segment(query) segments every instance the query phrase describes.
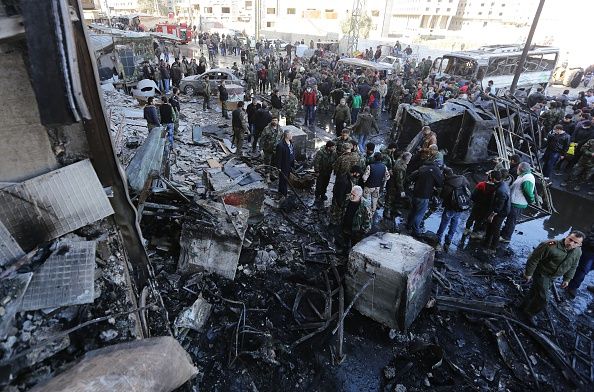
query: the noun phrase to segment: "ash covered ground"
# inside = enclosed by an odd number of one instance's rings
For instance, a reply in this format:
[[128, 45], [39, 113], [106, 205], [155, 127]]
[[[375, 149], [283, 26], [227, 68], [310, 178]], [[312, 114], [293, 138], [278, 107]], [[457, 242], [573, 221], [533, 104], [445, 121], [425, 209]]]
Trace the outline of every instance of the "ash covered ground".
[[[313, 190], [302, 190], [291, 196], [289, 205], [279, 209], [275, 181], [266, 189], [262, 217], [251, 217], [234, 282], [206, 272], [183, 274], [178, 271], [179, 243], [182, 217], [169, 214], [143, 216], [141, 224], [155, 272], [157, 287], [169, 316], [169, 323], [201, 295], [213, 308], [202, 331], [176, 330], [166, 323], [161, 314], [149, 312], [151, 334], [162, 335], [172, 329], [199, 369], [199, 375], [179, 390], [240, 391], [380, 391], [453, 390], [563, 390], [588, 389], [589, 371], [585, 362], [570, 369], [577, 331], [592, 337], [592, 298], [584, 289], [575, 301], [569, 301], [561, 291], [557, 299], [553, 298], [546, 314], [539, 317], [538, 336], [517, 323], [516, 307], [528, 287], [523, 284], [522, 273], [527, 254], [542, 240], [560, 237], [572, 228], [585, 229], [589, 228], [588, 200], [554, 191], [556, 215], [518, 225], [512, 243], [492, 258], [485, 256], [478, 242], [457, 236], [449, 253], [437, 253], [435, 267], [436, 273], [431, 300], [407, 332], [392, 330], [351, 309], [344, 321], [343, 359], [338, 358], [338, 334], [332, 334], [336, 321], [319, 330], [312, 327], [319, 320], [324, 298], [315, 295], [314, 290], [325, 290], [327, 279], [334, 288], [333, 265], [341, 278], [345, 272], [346, 258], [333, 253], [333, 238], [327, 227], [327, 207], [314, 206]], [[170, 156], [170, 179], [183, 192], [203, 194], [202, 170], [208, 167], [206, 159], [216, 159], [223, 163], [231, 158], [214, 139], [202, 146], [193, 145], [190, 125], [221, 125], [219, 138], [231, 138], [230, 122], [221, 118], [220, 111], [202, 112], [201, 99], [183, 97], [181, 132], [176, 140], [175, 153]], [[125, 163], [137, 144], [126, 142], [146, 135], [143, 126], [126, 127], [120, 155]], [[331, 126], [328, 114], [319, 113], [316, 131], [308, 130], [310, 140], [328, 140]], [[382, 220], [380, 207], [372, 232], [401, 231], [403, 226], [400, 217], [393, 222]], [[424, 240], [432, 245], [435, 240], [430, 233], [438, 228], [440, 212], [437, 208], [425, 222], [428, 233]], [[151, 201], [179, 205], [184, 203], [173, 194], [152, 195]], [[106, 93], [110, 106], [121, 105], [124, 98], [115, 93]], [[305, 257], [304, 245], [323, 251], [313, 257]], [[551, 352], [556, 346], [568, 361], [564, 364]], [[251, 156], [243, 160], [247, 166], [256, 166], [259, 158]], [[466, 169], [478, 177], [485, 171], [484, 166]], [[382, 118], [382, 129], [390, 129], [389, 118]], [[332, 302], [334, 310], [338, 305], [335, 297]], [[381, 143], [383, 135], [373, 141]], [[474, 301], [471, 305], [458, 300]], [[312, 142], [308, 154], [314, 151]], [[553, 345], [542, 344], [545, 339]]]

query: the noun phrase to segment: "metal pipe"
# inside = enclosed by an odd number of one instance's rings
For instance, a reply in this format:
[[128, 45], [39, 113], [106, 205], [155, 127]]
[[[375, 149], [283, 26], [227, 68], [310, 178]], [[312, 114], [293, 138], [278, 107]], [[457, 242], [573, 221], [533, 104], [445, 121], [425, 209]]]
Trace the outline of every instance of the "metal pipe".
[[546, 0], [540, 0], [539, 4], [536, 11], [524, 48], [519, 62], [516, 68], [515, 74], [510, 88], [510, 92], [512, 96], [515, 92], [520, 75], [522, 73], [527, 56], [531, 45], [532, 39], [538, 23], [542, 9]]

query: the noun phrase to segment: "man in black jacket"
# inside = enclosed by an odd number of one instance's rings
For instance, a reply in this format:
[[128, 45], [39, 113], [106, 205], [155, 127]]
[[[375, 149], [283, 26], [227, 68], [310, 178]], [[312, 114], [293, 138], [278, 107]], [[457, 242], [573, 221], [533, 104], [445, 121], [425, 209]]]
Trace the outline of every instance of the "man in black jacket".
[[487, 227], [483, 243], [483, 245], [486, 249], [486, 253], [494, 255], [499, 244], [501, 228], [503, 222], [510, 211], [511, 207], [510, 191], [508, 183], [506, 181], [502, 181], [502, 176], [500, 171], [494, 170], [491, 174], [491, 179], [495, 186], [495, 190], [490, 205], [487, 216]]
[[255, 125], [255, 132], [253, 136], [252, 150], [255, 154], [259, 137], [264, 129], [272, 120], [272, 115], [268, 110], [265, 104], [258, 103], [256, 107], [259, 107], [256, 112], [254, 117]]
[[246, 112], [248, 117], [248, 121], [249, 129], [250, 132], [247, 139], [248, 143], [251, 142], [251, 138], [252, 138], [255, 132], [255, 115], [258, 108], [257, 104], [256, 99], [257, 98], [253, 97], [251, 103], [247, 105]]
[[415, 181], [414, 189], [413, 193], [412, 206], [408, 216], [407, 225], [408, 230], [414, 235], [418, 235], [422, 234], [421, 225], [424, 216], [429, 206], [429, 200], [432, 196], [435, 188], [440, 188], [443, 183], [443, 176], [441, 171], [435, 162], [427, 162], [415, 172], [411, 174], [410, 178]]
[[280, 111], [281, 111], [283, 107], [281, 99], [278, 94], [279, 90], [275, 88], [273, 92], [271, 94], [271, 105], [272, 109], [271, 112], [272, 116], [278, 116], [280, 119]]
[[[570, 298], [575, 298], [577, 291], [587, 274], [594, 269], [594, 226], [593, 224], [582, 244], [582, 253], [574, 276], [567, 287], [567, 293]], [[587, 286], [587, 290], [594, 293], [594, 286]]]
[[[442, 249], [447, 250], [457, 229], [462, 212], [469, 206], [469, 204], [463, 205], [457, 196], [467, 195], [469, 201], [470, 196], [469, 185], [467, 180], [464, 176], [455, 174], [451, 168], [445, 167], [443, 170], [444, 178], [444, 185], [440, 195], [443, 201], [443, 211], [439, 228], [437, 232], [437, 236], [439, 240], [438, 250]], [[449, 229], [445, 237], [445, 241], [442, 248], [441, 242], [443, 235], [449, 225]]]
[[167, 135], [169, 142], [169, 149], [173, 149], [173, 139], [174, 125], [176, 114], [173, 108], [169, 102], [167, 97], [163, 96], [161, 99], [162, 103], [160, 107], [160, 113], [161, 123], [166, 127], [167, 131]]
[[276, 147], [276, 160], [277, 158], [276, 166], [280, 171], [278, 190], [280, 194], [286, 197], [288, 192], [288, 180], [295, 157], [291, 131], [285, 130], [283, 133], [283, 137]]
[[543, 158], [544, 162], [543, 169], [543, 174], [546, 180], [549, 178], [553, 169], [560, 158], [564, 158], [564, 156], [568, 150], [570, 142], [570, 136], [565, 131], [563, 125], [558, 124], [554, 126], [553, 131], [548, 134], [546, 142], [546, 149]]
[[222, 117], [229, 119], [228, 112], [227, 113], [226, 103], [229, 97], [228, 92], [222, 80], [220, 83], [218, 87], [219, 94], [219, 98], [221, 102], [222, 112]]

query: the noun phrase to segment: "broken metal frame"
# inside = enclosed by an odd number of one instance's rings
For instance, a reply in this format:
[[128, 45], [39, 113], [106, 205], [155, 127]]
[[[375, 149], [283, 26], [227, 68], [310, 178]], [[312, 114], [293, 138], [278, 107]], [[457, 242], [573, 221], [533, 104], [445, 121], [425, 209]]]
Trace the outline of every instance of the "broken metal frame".
[[[571, 364], [573, 369], [578, 373], [577, 364], [578, 359], [582, 363], [586, 364], [589, 369], [589, 373], [588, 377], [591, 382], [594, 382], [594, 342], [591, 337], [585, 334], [578, 329], [576, 329], [576, 336], [573, 350], [572, 355]], [[580, 347], [581, 343], [583, 343], [589, 347], [590, 352], [583, 351]]]
[[[518, 154], [530, 163], [534, 177], [541, 184], [542, 201], [536, 198], [535, 203], [528, 206], [527, 210], [533, 210], [532, 214], [523, 216], [527, 218], [520, 221], [531, 220], [550, 215], [555, 211], [549, 185], [545, 179], [538, 153], [541, 147], [542, 130], [538, 125], [538, 117], [515, 102], [504, 97], [489, 95], [485, 98], [492, 100], [492, 107], [497, 123], [493, 133], [498, 155], [502, 158], [504, 166], [509, 169], [510, 155]], [[500, 113], [501, 109], [505, 110], [508, 126], [502, 119]]]

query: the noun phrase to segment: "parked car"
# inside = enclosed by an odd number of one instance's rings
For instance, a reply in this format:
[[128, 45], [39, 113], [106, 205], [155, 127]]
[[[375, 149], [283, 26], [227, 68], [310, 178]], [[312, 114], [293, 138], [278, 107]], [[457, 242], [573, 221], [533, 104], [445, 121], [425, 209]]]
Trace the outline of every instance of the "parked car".
[[235, 75], [231, 69], [221, 68], [215, 68], [217, 69], [212, 69], [200, 75], [187, 76], [180, 81], [180, 90], [188, 95], [198, 95], [203, 94], [204, 88], [206, 81], [210, 82], [211, 94], [214, 95], [218, 95], [218, 87], [220, 80], [224, 81], [224, 84], [231, 84], [246, 87], [246, 82]]

